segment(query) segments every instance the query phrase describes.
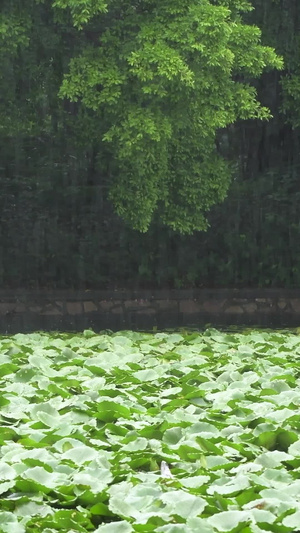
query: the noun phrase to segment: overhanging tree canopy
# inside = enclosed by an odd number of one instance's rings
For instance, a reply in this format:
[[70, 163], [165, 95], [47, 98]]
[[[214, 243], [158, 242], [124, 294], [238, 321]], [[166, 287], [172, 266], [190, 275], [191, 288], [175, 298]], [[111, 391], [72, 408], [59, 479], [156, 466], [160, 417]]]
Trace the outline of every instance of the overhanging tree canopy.
[[94, 1], [56, 0], [54, 7], [69, 9], [75, 27], [84, 32], [90, 44], [85, 43], [80, 53], [71, 60], [69, 72], [65, 77], [60, 90], [60, 96], [75, 101], [80, 100], [88, 108], [92, 109], [108, 153], [111, 178], [110, 195], [118, 213], [135, 228], [143, 231], [147, 230], [155, 210], [159, 207], [162, 220], [174, 229], [185, 232], [206, 228], [205, 211], [224, 198], [230, 181], [229, 166], [216, 151], [215, 142], [216, 132], [239, 119], [268, 118], [269, 112], [256, 100], [256, 92], [249, 79], [260, 75], [265, 68], [281, 68], [281, 62], [272, 49], [260, 44], [260, 29], [243, 23], [242, 13], [252, 9], [250, 4], [242, 0], [199, 1], [183, 0], [146, 0], [133, 2], [126, 0]]
[[[252, 9], [249, 2], [242, 0], [107, 0], [60, 0], [39, 2], [32, 0], [21, 14], [15, 2], [6, 2], [6, 25], [2, 31], [3, 40], [15, 41], [20, 50], [32, 47], [32, 27], [36, 22], [37, 4], [43, 8], [41, 18], [43, 27], [52, 28], [47, 36], [57, 50], [61, 42], [67, 49], [70, 59], [67, 66], [61, 57], [59, 69], [55, 63], [58, 57], [52, 57], [50, 68], [55, 71], [50, 83], [57, 86], [61, 99], [77, 103], [78, 125], [83, 120], [92, 140], [98, 144], [101, 155], [102, 169], [108, 179], [110, 197], [118, 213], [136, 229], [146, 232], [156, 210], [166, 225], [183, 233], [207, 228], [205, 214], [210, 207], [225, 197], [231, 176], [229, 164], [217, 153], [215, 139], [218, 131], [240, 119], [267, 119], [270, 112], [258, 102], [251, 80], [260, 76], [265, 68], [281, 68], [281, 61], [270, 47], [262, 46], [260, 31], [256, 26], [245, 24], [243, 14]], [[28, 130], [32, 125], [33, 104], [42, 99], [45, 81], [40, 82], [38, 71], [31, 75], [39, 84], [39, 95], [31, 94], [31, 103], [24, 102], [26, 119], [21, 122]], [[48, 108], [48, 120], [53, 120]]]

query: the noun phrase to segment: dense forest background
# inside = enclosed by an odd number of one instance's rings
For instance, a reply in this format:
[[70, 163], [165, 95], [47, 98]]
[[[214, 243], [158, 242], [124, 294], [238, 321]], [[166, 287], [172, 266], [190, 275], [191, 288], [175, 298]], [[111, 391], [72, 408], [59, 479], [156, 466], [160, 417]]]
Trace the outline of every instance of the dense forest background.
[[[105, 7], [104, 2], [36, 1], [3, 0], [3, 17], [0, 26], [0, 283], [1, 288], [23, 288], [190, 287], [300, 287], [300, 4], [298, 0], [252, 0], [253, 11], [245, 1], [204, 1], [208, 18], [211, 8], [225, 8], [231, 11], [231, 21], [261, 29], [261, 44], [274, 49], [277, 55], [283, 58], [283, 67], [271, 56], [261, 68], [235, 68], [225, 82], [246, 83], [256, 89], [257, 101], [272, 113], [270, 118], [257, 111], [242, 113], [224, 109], [232, 118], [215, 122], [204, 138], [194, 129], [184, 147], [186, 132], [190, 125], [187, 118], [181, 129], [174, 127], [183, 119], [178, 110], [184, 101], [198, 109], [188, 78], [187, 70], [181, 72], [181, 83], [170, 77], [165, 85], [152, 79], [142, 101], [139, 91], [145, 81], [139, 73], [126, 79], [121, 88], [122, 97], [111, 92], [114, 63], [137, 40], [136, 21], [145, 19], [150, 29], [153, 15], [160, 21], [159, 5], [165, 6], [164, 17], [177, 17], [179, 12], [168, 7], [194, 4], [198, 2], [112, 1]], [[109, 145], [102, 140], [109, 123], [117, 126], [118, 118], [130, 104], [142, 109], [143, 121], [150, 107], [155, 117], [159, 116], [161, 131], [156, 132], [130, 157], [122, 152], [127, 141], [124, 133]], [[110, 83], [103, 74], [92, 84], [90, 78], [100, 36], [104, 52], [114, 50], [114, 55], [101, 58], [110, 73]], [[206, 184], [194, 198], [191, 192], [196, 179], [188, 150], [201, 159]], [[163, 143], [157, 140], [167, 128], [161, 118], [171, 116], [176, 137]], [[210, 106], [217, 106], [224, 82], [222, 77], [214, 102], [203, 100], [199, 116]], [[205, 47], [220, 23], [216, 17], [203, 35]], [[178, 188], [187, 207], [175, 208]], [[187, 177], [181, 177], [176, 168], [186, 163]], [[145, 59], [135, 47], [135, 53], [141, 65]], [[233, 46], [242, 49], [245, 36]], [[144, 227], [138, 228], [137, 219], [145, 219]], [[214, 168], [208, 172], [208, 161], [214, 160]], [[204, 228], [197, 231], [197, 216]], [[132, 196], [125, 196], [133, 182]], [[180, 161], [176, 160], [178, 150], [182, 156]], [[185, 180], [190, 180], [188, 194]], [[214, 71], [215, 81], [221, 72]], [[170, 162], [170, 150], [175, 154]], [[75, 81], [81, 89], [74, 89]]]

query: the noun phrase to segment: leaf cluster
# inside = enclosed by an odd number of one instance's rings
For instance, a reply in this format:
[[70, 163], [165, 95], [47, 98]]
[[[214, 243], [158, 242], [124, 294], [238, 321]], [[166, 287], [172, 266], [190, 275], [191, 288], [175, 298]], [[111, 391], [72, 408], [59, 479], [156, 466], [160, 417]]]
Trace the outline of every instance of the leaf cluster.
[[[256, 26], [244, 24], [242, 13], [251, 7], [245, 2], [156, 2], [130, 4], [125, 1], [109, 3], [106, 14], [94, 18], [91, 23], [98, 33], [98, 40], [91, 46], [84, 46], [81, 54], [71, 60], [69, 72], [65, 77], [60, 90], [60, 96], [75, 102], [80, 102], [95, 113], [95, 117], [103, 124], [102, 139], [108, 143], [114, 170], [111, 179], [110, 197], [118, 213], [135, 228], [145, 232], [148, 228], [154, 214], [159, 208], [163, 222], [182, 233], [206, 228], [205, 211], [224, 198], [230, 181], [230, 168], [217, 152], [215, 141], [217, 131], [241, 119], [267, 119], [271, 113], [258, 102], [255, 88], [251, 84], [251, 78], [260, 76], [265, 68], [281, 68], [282, 62], [273, 49], [262, 45], [260, 31]], [[87, 26], [84, 30], [88, 34], [91, 29]]]
[[1, 441], [0, 468], [0, 529], [5, 533], [70, 532], [159, 532], [252, 533], [277, 532], [292, 533], [299, 524], [299, 485], [300, 451], [298, 405], [300, 396], [297, 363], [300, 351], [299, 335], [286, 332], [268, 332], [222, 333], [210, 328], [202, 334], [194, 332], [143, 334], [128, 331], [115, 334], [97, 334], [89, 330], [80, 335], [38, 333], [1, 338], [0, 391]]

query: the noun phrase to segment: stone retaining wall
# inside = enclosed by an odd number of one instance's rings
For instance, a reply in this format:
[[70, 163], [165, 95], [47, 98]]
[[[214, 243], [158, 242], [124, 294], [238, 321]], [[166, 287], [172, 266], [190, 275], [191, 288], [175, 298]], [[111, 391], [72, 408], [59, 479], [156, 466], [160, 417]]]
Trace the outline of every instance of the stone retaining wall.
[[202, 289], [204, 290], [148, 290], [132, 291], [128, 290], [108, 291], [46, 291], [0, 290], [0, 334], [44, 330], [78, 331], [88, 328], [98, 330], [109, 329], [113, 330], [136, 329], [146, 330], [184, 327], [201, 328], [209, 323], [215, 326], [238, 325], [250, 325], [268, 327], [300, 327], [300, 290], [263, 289], [253, 290], [220, 289], [214, 290]]

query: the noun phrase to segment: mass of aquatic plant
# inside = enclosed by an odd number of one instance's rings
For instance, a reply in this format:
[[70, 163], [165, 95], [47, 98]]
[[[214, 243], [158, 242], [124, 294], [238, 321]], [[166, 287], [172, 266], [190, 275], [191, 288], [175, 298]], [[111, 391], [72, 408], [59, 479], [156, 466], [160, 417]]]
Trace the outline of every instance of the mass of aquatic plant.
[[300, 530], [300, 416], [300, 383], [299, 372], [300, 338], [296, 333], [253, 331], [242, 333], [223, 333], [210, 329], [203, 333], [147, 333], [128, 332], [97, 334], [91, 331], [73, 335], [37, 333], [0, 337], [0, 409], [1, 419], [0, 444], [0, 531], [6, 533], [74, 532], [121, 533], [141, 532], [174, 533], [260, 533], [267, 532], [290, 533]]

